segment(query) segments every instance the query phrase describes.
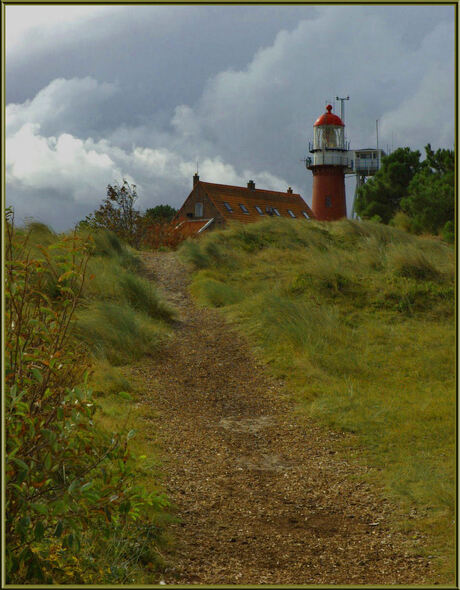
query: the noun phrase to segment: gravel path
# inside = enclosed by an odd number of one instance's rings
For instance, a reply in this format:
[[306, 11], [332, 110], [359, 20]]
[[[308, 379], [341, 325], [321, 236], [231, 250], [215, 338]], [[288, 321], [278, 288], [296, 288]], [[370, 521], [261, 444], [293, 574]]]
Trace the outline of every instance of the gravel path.
[[358, 478], [358, 466], [347, 464], [336, 443], [344, 435], [325, 431], [313, 423], [296, 417], [280, 382], [273, 379], [255, 359], [245, 341], [228, 326], [217, 311], [197, 308], [187, 293], [188, 273], [173, 253], [145, 254], [145, 262], [168, 298], [180, 311], [175, 337], [161, 358], [144, 361], [132, 369], [133, 376], [144, 381], [151, 390], [151, 398], [145, 401], [154, 405], [157, 416], [152, 424], [161, 444], [166, 489], [177, 509], [180, 522], [172, 527], [176, 542], [175, 550], [167, 558], [170, 565], [163, 577], [165, 584], [426, 584], [432, 577], [429, 561], [414, 553], [414, 541], [387, 529], [392, 506]]

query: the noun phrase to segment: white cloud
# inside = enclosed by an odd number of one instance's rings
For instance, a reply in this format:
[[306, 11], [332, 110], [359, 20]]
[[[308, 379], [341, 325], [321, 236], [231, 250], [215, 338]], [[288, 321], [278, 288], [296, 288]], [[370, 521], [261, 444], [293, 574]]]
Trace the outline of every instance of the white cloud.
[[77, 130], [83, 130], [89, 126], [96, 124], [98, 118], [103, 116], [105, 103], [117, 93], [118, 89], [115, 83], [99, 82], [90, 77], [80, 79], [55, 79], [39, 92], [32, 100], [28, 100], [21, 104], [10, 103], [6, 107], [6, 126], [7, 134], [13, 133], [22, 127], [25, 123], [30, 122], [38, 123], [46, 133], [58, 133], [64, 129], [69, 132]]
[[[80, 219], [83, 205], [87, 207], [86, 214], [95, 209], [103, 198], [106, 186], [125, 178], [131, 183], [136, 184], [140, 198], [138, 204], [142, 209], [166, 202], [179, 207], [191, 188], [196, 162], [166, 148], [157, 149], [136, 147], [131, 150], [125, 150], [105, 140], [95, 141], [91, 138], [81, 140], [67, 133], [56, 136], [42, 136], [39, 123], [27, 123], [8, 137], [6, 160], [7, 200], [10, 194], [17, 194], [14, 203], [20, 217], [44, 212], [43, 203], [37, 202], [37, 194], [61, 195], [59, 206], [64, 208], [69, 202], [77, 203]], [[213, 158], [205, 158], [200, 164], [200, 172], [207, 181], [243, 185], [251, 178], [259, 178], [265, 188], [286, 189], [286, 181], [267, 172], [262, 172], [258, 175], [249, 169], [240, 172], [217, 156]], [[56, 211], [51, 213], [56, 217]]]
[[63, 134], [57, 137], [43, 137], [40, 133], [40, 126], [36, 123], [26, 123], [8, 139], [6, 158], [7, 183], [13, 187], [17, 185], [39, 190], [48, 188], [62, 193], [64, 200], [72, 199], [84, 201], [91, 192], [98, 191], [108, 183], [106, 181], [121, 177], [122, 173], [107, 153], [99, 153], [94, 149], [89, 148], [85, 142], [68, 134]]

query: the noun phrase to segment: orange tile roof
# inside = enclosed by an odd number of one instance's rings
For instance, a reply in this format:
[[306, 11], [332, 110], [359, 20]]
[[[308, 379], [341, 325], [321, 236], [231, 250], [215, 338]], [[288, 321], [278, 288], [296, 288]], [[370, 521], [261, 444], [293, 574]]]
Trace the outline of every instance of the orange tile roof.
[[[210, 183], [199, 181], [199, 183], [208, 196], [225, 219], [230, 220], [237, 220], [243, 222], [255, 222], [269, 216], [266, 211], [267, 207], [272, 208], [276, 208], [279, 212], [281, 217], [292, 217], [287, 210], [291, 210], [296, 217], [305, 218], [302, 211], [305, 211], [310, 218], [314, 218], [313, 212], [300, 195], [295, 193], [282, 192], [259, 189], [250, 189], [246, 187], [240, 187]], [[233, 212], [228, 211], [224, 203], [228, 203]], [[260, 207], [263, 213], [263, 216], [256, 210], [256, 206]], [[243, 211], [240, 205], [243, 205], [247, 209], [247, 213]]]

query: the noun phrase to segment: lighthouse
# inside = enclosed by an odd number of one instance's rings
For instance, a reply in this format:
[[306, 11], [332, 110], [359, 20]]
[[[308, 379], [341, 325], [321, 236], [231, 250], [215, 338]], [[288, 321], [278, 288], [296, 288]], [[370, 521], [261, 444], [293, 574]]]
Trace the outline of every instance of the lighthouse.
[[327, 104], [326, 111], [314, 122], [314, 133], [313, 144], [309, 143], [309, 152], [314, 155], [306, 159], [306, 167], [313, 172], [312, 212], [317, 220], [338, 220], [346, 216], [345, 172], [349, 165], [348, 158], [348, 148], [345, 141], [345, 126], [341, 118], [331, 112], [333, 107]]

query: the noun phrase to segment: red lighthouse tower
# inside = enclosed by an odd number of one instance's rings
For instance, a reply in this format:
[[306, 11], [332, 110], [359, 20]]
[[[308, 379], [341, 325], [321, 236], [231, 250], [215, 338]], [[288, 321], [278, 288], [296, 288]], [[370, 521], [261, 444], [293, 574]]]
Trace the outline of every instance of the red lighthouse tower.
[[318, 118], [314, 124], [314, 143], [309, 145], [309, 150], [313, 157], [308, 157], [306, 163], [308, 169], [312, 170], [313, 178], [312, 210], [317, 220], [336, 220], [346, 217], [345, 170], [348, 166], [348, 149], [345, 143], [344, 130], [345, 126], [340, 117], [332, 113], [332, 105], [327, 105], [325, 113]]

